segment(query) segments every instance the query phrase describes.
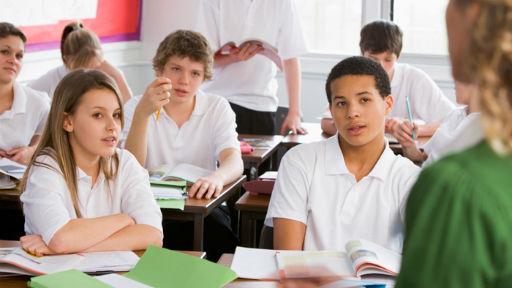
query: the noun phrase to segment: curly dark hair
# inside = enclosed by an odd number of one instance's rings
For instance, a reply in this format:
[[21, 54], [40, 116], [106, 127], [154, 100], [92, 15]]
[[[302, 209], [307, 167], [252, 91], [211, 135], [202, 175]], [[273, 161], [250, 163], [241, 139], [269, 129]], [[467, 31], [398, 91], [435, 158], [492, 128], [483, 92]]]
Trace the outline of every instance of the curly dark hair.
[[332, 103], [331, 83], [337, 79], [346, 76], [368, 75], [374, 77], [376, 87], [380, 94], [383, 98], [391, 94], [390, 80], [387, 74], [380, 64], [361, 56], [353, 56], [355, 57], [350, 57], [343, 60], [334, 66], [329, 73], [326, 83], [325, 88], [329, 105], [333, 104]]
[[367, 24], [360, 30], [360, 42], [359, 44], [362, 55], [366, 52], [375, 53], [389, 52], [394, 53], [398, 57], [400, 56], [402, 48], [402, 40], [403, 34], [399, 26], [392, 22], [382, 20], [378, 20]]

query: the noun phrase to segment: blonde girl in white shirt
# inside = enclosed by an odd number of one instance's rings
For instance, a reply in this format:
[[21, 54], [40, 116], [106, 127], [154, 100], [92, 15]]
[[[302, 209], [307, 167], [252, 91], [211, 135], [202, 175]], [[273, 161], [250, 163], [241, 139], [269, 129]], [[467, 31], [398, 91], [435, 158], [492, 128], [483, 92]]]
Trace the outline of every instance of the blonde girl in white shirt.
[[23, 86], [17, 83], [16, 79], [21, 70], [26, 38], [24, 34], [17, 28], [11, 24], [6, 22], [0, 22], [0, 158], [7, 158], [25, 165], [30, 159], [40, 138], [46, 119], [49, 109], [49, 102], [45, 93], [39, 92]]
[[84, 28], [81, 22], [71, 22], [64, 27], [61, 38], [60, 47], [63, 64], [49, 71], [37, 79], [28, 84], [33, 89], [46, 92], [52, 99], [55, 90], [60, 80], [71, 71], [82, 68], [85, 69], [96, 69], [102, 71], [114, 79], [119, 89], [121, 97], [124, 103], [132, 97], [132, 93], [122, 72], [103, 58], [101, 44], [97, 35], [92, 31]]
[[36, 255], [71, 253], [89, 251], [134, 250], [145, 249], [149, 244], [162, 245], [161, 213], [151, 193], [147, 173], [127, 150], [116, 149], [123, 124], [122, 104], [117, 87], [111, 78], [99, 71], [79, 69], [69, 73], [60, 83], [56, 90], [49, 116], [41, 141], [27, 169], [22, 186], [21, 199], [25, 216], [25, 230], [27, 235], [20, 238], [22, 247], [27, 251]]

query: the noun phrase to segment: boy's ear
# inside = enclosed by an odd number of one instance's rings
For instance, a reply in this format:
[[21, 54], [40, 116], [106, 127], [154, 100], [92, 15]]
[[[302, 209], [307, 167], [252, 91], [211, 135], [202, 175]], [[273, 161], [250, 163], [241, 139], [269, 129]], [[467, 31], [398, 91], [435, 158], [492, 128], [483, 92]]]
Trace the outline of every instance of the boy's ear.
[[63, 129], [68, 132], [73, 132], [73, 123], [71, 119], [70, 118], [69, 114], [65, 113], [64, 115], [63, 124]]
[[392, 95], [389, 95], [385, 97], [384, 100], [386, 106], [385, 109], [385, 115], [387, 116], [391, 111], [393, 107], [394, 101], [394, 99]]

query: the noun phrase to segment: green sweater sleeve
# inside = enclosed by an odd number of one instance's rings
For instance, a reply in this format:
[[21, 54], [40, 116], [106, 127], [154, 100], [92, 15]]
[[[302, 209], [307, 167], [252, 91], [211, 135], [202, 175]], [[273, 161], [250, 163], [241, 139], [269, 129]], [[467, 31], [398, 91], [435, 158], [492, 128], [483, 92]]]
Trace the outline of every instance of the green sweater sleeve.
[[461, 161], [441, 161], [424, 170], [413, 187], [407, 203], [405, 224], [406, 232], [401, 270], [395, 287], [450, 287], [454, 288], [485, 287], [512, 287], [511, 266], [510, 262], [512, 246], [511, 229], [512, 225], [511, 220], [512, 203], [509, 196], [502, 197], [484, 182], [478, 180], [481, 176], [467, 171]]

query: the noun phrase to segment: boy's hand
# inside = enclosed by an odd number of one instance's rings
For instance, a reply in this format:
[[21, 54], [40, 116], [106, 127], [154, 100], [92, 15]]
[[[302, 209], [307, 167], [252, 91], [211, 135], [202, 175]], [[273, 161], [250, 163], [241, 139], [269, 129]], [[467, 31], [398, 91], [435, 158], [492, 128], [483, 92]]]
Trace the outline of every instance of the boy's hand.
[[407, 120], [402, 120], [404, 121], [398, 121], [394, 122], [392, 127], [391, 128], [391, 133], [399, 142], [403, 147], [409, 147], [415, 145], [415, 140], [412, 138], [413, 130], [417, 136], [418, 131], [418, 127], [416, 124], [412, 123]]
[[223, 179], [219, 176], [215, 175], [215, 172], [207, 176], [200, 178], [197, 182], [192, 185], [189, 191], [189, 197], [194, 198], [200, 199], [202, 198], [209, 199], [213, 197], [218, 197], [222, 191], [224, 184]]
[[138, 112], [143, 113], [143, 115], [149, 116], [159, 110], [170, 101], [171, 94], [172, 88], [172, 84], [170, 79], [163, 77], [157, 77], [147, 88], [137, 106]]
[[280, 129], [280, 133], [281, 135], [285, 135], [288, 131], [292, 133], [293, 134], [298, 134], [302, 135], [303, 134], [307, 134], [307, 130], [302, 127], [301, 126], [301, 122], [300, 115], [298, 114], [294, 114], [288, 113], [285, 119], [284, 120], [282, 125]]
[[220, 54], [215, 54], [215, 62], [220, 63], [221, 66], [227, 65], [238, 62], [246, 61], [250, 59], [263, 50], [263, 46], [253, 43], [249, 43], [240, 47], [232, 46], [228, 55]]
[[40, 235], [28, 235], [20, 237], [20, 241], [21, 247], [27, 252], [38, 257], [42, 257], [40, 256], [55, 254], [45, 243]]

